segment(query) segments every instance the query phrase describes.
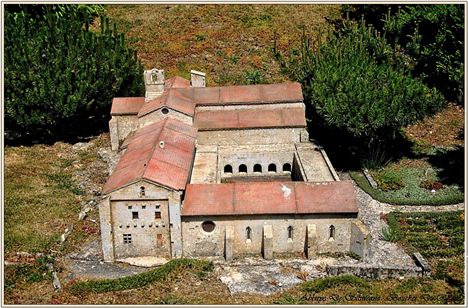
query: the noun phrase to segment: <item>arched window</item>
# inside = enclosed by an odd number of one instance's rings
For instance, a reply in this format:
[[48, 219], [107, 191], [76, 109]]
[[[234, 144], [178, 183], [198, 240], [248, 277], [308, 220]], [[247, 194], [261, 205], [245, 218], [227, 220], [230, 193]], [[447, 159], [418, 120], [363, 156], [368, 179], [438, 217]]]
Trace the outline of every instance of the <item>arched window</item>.
[[262, 166], [259, 164], [255, 164], [253, 170], [254, 172], [258, 172], [261, 173], [262, 171]]
[[291, 226], [289, 226], [287, 230], [288, 230], [288, 239], [291, 239], [292, 241], [293, 237], [293, 227]]
[[276, 165], [274, 164], [270, 164], [268, 167], [268, 172], [276, 172], [277, 170]]
[[335, 239], [335, 228], [332, 224], [329, 228], [329, 239]]
[[283, 172], [291, 172], [291, 164], [287, 163], [286, 162], [283, 166]]
[[246, 238], [247, 240], [251, 240], [252, 234], [251, 235], [252, 231], [250, 227], [247, 227], [246, 230]]
[[143, 186], [141, 187], [140, 188], [140, 196], [145, 196], [145, 187]]
[[233, 171], [233, 169], [231, 165], [228, 164], [224, 166], [224, 173], [232, 173]]
[[247, 166], [245, 164], [241, 164], [239, 167], [239, 173], [247, 173]]

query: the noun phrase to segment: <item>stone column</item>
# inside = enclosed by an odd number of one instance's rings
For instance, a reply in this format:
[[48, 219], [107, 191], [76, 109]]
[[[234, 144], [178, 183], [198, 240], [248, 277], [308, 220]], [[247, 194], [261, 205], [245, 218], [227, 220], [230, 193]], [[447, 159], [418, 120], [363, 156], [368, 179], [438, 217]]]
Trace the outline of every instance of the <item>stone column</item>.
[[172, 258], [178, 258], [182, 256], [182, 243], [181, 226], [180, 193], [174, 192], [172, 196], [170, 196], [168, 201], [169, 203], [169, 224], [171, 240], [171, 254]]
[[111, 145], [111, 149], [116, 152], [119, 148], [119, 138], [118, 125], [118, 121], [116, 117], [112, 116], [111, 120], [109, 122], [109, 129]]
[[314, 224], [309, 224], [307, 225], [306, 236], [306, 250], [307, 258], [310, 259], [316, 256], [317, 250], [317, 240], [316, 225]]
[[351, 230], [350, 247], [350, 251], [360, 256], [364, 260], [366, 259], [368, 252], [368, 247], [370, 239], [370, 235], [367, 228], [361, 221], [356, 219], [355, 221], [351, 222]]
[[226, 261], [231, 261], [233, 260], [234, 246], [234, 228], [231, 226], [226, 226], [225, 233], [225, 249], [224, 253]]
[[271, 225], [264, 225], [263, 230], [263, 255], [264, 259], [269, 260], [273, 259], [273, 230]]
[[105, 262], [114, 262], [114, 246], [112, 230], [111, 207], [110, 197], [107, 197], [101, 201], [98, 206], [99, 208], [100, 225], [101, 231], [101, 236], [103, 256]]

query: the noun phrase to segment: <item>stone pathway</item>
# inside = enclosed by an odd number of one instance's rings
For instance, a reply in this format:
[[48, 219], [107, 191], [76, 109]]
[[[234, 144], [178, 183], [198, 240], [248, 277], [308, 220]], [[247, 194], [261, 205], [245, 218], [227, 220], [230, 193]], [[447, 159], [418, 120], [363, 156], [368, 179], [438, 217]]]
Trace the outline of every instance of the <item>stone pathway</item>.
[[326, 266], [343, 262], [352, 262], [349, 257], [339, 260], [335, 258], [327, 257], [320, 257], [313, 260], [299, 259], [285, 259], [265, 260], [260, 257], [249, 257], [231, 262], [219, 261], [214, 262], [215, 268], [215, 272], [222, 282], [227, 285], [230, 293], [253, 293], [265, 295], [269, 295], [279, 291], [283, 291], [292, 287], [297, 284], [306, 280], [310, 280], [326, 276]]

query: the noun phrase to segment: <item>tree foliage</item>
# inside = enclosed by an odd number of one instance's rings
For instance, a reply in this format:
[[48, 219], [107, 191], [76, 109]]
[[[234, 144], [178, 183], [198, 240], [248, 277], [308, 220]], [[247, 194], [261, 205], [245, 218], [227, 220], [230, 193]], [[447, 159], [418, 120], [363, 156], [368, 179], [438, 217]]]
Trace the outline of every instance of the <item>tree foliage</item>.
[[[277, 53], [283, 71], [302, 83], [309, 116], [312, 122], [320, 123], [322, 128], [334, 130], [334, 137], [331, 142], [347, 144], [361, 154], [377, 146], [381, 147], [390, 146], [397, 136], [401, 127], [412, 123], [437, 110], [443, 103], [443, 97], [435, 90], [429, 88], [409, 75], [404, 56], [394, 52], [385, 39], [371, 28], [348, 21], [339, 31], [330, 34], [326, 41], [317, 47], [311, 46], [308, 39], [304, 37], [301, 48], [291, 51], [287, 57]], [[338, 141], [336, 137], [341, 137]]]
[[101, 17], [101, 32], [92, 32], [80, 8], [79, 14], [72, 10], [58, 14], [51, 8], [45, 6], [43, 15], [33, 14], [27, 10], [16, 12], [10, 8], [5, 11], [5, 133], [6, 141], [47, 140], [66, 137], [73, 134], [92, 133], [96, 128], [103, 127], [107, 122], [111, 100], [115, 96], [141, 95], [143, 90], [142, 77], [142, 67], [134, 51], [126, 46], [123, 34], [117, 32], [115, 26], [112, 30], [106, 17]]
[[464, 87], [464, 5], [434, 5], [351, 5], [343, 7], [343, 13], [356, 20], [363, 19], [366, 24], [373, 24], [375, 28], [386, 33], [388, 40], [393, 46], [395, 50], [401, 50], [410, 57], [413, 62], [412, 76], [420, 78], [428, 85], [436, 88], [444, 94], [446, 98], [459, 103], [463, 103]]

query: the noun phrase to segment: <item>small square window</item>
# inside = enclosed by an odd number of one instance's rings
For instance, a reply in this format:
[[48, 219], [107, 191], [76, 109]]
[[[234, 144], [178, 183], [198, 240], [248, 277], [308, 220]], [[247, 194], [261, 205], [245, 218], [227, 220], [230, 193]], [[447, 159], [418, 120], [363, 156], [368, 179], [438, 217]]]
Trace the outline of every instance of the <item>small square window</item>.
[[132, 211], [132, 219], [138, 219], [139, 218], [139, 214], [138, 211], [134, 211], [133, 213]]
[[123, 240], [124, 244], [131, 244], [132, 242], [132, 235], [130, 234], [123, 234]]
[[155, 208], [158, 209], [160, 208], [160, 204], [156, 204]]
[[146, 205], [144, 205], [143, 204], [142, 209], [146, 209]]
[[132, 206], [128, 206], [128, 209], [131, 210], [132, 208]]
[[156, 213], [155, 211], [155, 219], [161, 219], [161, 212], [157, 211]]

